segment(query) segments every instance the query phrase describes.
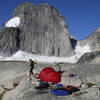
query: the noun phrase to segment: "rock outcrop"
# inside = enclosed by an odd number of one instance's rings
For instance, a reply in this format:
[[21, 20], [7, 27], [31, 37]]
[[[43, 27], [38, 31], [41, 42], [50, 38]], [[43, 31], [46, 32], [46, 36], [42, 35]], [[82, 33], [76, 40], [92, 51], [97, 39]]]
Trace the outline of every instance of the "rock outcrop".
[[96, 51], [96, 52], [85, 53], [78, 61], [77, 63], [81, 63], [79, 64], [84, 63], [91, 64], [96, 63], [100, 63], [100, 51]]
[[0, 30], [0, 55], [11, 55], [15, 53], [15, 52], [19, 50], [20, 46], [20, 41], [19, 37], [20, 31], [18, 28], [14, 28], [13, 27], [9, 28], [4, 28]]
[[[24, 3], [20, 5], [14, 10], [12, 19], [11, 19], [6, 23], [5, 27], [14, 27], [12, 26], [17, 27], [18, 30], [21, 30], [15, 35], [19, 36], [13, 38], [13, 34], [15, 34], [13, 31], [12, 35], [12, 39], [6, 40], [7, 41], [3, 41], [8, 35], [9, 34], [11, 35], [9, 30], [11, 30], [11, 28], [8, 28], [8, 31], [6, 29], [6, 31], [2, 37], [0, 37], [0, 40], [2, 40], [3, 42], [2, 43], [0, 42], [0, 47], [3, 45], [5, 47], [0, 48], [1, 50], [3, 53], [11, 54], [11, 55], [18, 50], [20, 50], [35, 54], [50, 56], [67, 56], [71, 55], [73, 51], [70, 40], [68, 34], [68, 28], [65, 23], [64, 19], [54, 7], [50, 6], [47, 4], [34, 5], [30, 3]], [[13, 42], [12, 48], [9, 43], [9, 41], [11, 43]], [[15, 47], [16, 45], [16, 41], [18, 42], [17, 45], [19, 47]], [[7, 50], [8, 48], [10, 50]], [[4, 45], [6, 44], [7, 46]], [[14, 22], [15, 20], [15, 24]], [[15, 28], [14, 30], [16, 30]], [[5, 49], [6, 47], [7, 49]], [[20, 41], [17, 41], [18, 40]]]

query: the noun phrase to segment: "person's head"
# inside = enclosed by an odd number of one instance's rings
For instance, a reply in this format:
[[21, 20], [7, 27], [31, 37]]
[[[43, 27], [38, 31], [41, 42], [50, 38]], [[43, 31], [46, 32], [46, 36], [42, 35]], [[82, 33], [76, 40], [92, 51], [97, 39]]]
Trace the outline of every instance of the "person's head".
[[29, 59], [29, 61], [32, 61], [32, 59]]
[[30, 62], [34, 62], [34, 64], [37, 64], [37, 60], [35, 60], [29, 59]]

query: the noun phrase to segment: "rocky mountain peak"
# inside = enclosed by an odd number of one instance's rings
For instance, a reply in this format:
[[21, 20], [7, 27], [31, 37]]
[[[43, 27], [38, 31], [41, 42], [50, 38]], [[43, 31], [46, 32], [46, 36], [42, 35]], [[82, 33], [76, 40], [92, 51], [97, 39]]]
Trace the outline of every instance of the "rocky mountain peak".
[[[9, 27], [9, 28], [14, 26], [16, 28], [20, 30], [20, 33], [15, 33], [20, 35], [18, 36], [20, 42], [19, 44], [19, 50], [20, 50], [31, 53], [36, 54], [50, 56], [69, 56], [71, 55], [73, 51], [72, 47], [68, 34], [68, 28], [63, 17], [59, 13], [55, 8], [47, 4], [34, 5], [31, 3], [24, 3], [20, 5], [14, 10], [12, 19], [8, 20], [5, 26], [5, 27]], [[13, 53], [17, 51], [18, 49], [17, 49], [13, 51]], [[8, 53], [10, 52], [8, 51], [7, 51]], [[1, 37], [4, 38], [6, 37]], [[3, 47], [6, 48], [8, 47]], [[9, 41], [11, 41], [10, 39]], [[0, 44], [1, 46], [1, 42]], [[3, 51], [2, 49], [1, 51]], [[6, 43], [7, 45], [7, 42]]]

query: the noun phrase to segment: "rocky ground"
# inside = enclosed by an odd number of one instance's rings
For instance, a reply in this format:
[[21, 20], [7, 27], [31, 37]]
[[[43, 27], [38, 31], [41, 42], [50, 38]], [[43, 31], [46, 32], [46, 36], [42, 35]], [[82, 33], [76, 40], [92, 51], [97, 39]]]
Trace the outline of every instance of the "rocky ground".
[[[50, 93], [50, 90], [46, 90], [42, 92], [36, 92], [38, 91], [34, 89], [34, 85], [35, 87], [38, 83], [37, 81], [33, 76], [32, 81], [28, 81], [27, 75], [28, 73], [29, 67], [29, 63], [27, 62], [22, 62], [18, 61], [16, 62], [0, 62], [0, 100], [36, 100], [56, 100], [100, 100], [100, 89], [99, 91], [100, 83], [100, 64], [61, 64], [62, 67], [61, 67], [64, 72], [62, 75], [62, 79], [61, 83], [65, 85], [71, 85], [78, 86], [83, 82], [86, 84], [82, 85], [82, 88], [80, 88], [80, 92], [84, 94], [78, 95], [74, 95], [74, 94], [67, 96], [55, 96]], [[55, 66], [55, 64], [36, 64], [34, 71], [36, 73], [40, 72], [40, 71], [43, 67], [50, 66], [51, 66], [56, 69], [57, 71], [59, 66]], [[71, 73], [74, 73], [78, 75], [75, 77], [69, 77], [67, 76]], [[92, 83], [96, 85], [89, 87], [87, 87], [87, 83]]]

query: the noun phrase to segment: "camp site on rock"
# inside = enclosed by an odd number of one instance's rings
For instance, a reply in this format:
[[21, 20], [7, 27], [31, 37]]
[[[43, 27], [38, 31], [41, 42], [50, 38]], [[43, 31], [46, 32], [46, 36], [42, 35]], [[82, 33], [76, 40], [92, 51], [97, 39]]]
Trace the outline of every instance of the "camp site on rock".
[[[13, 11], [9, 18], [5, 18], [5, 20], [8, 19], [0, 29], [0, 100], [100, 100], [100, 29], [99, 27], [83, 40], [78, 40], [71, 35], [71, 31], [68, 24], [71, 22], [66, 23], [64, 18], [58, 11], [55, 7], [46, 3], [38, 4], [29, 3], [30, 1], [18, 5]], [[3, 6], [9, 8], [12, 3], [13, 9], [14, 7], [13, 2], [18, 3], [13, 0], [6, 0], [6, 2], [7, 6]], [[64, 6], [60, 4], [60, 9], [65, 8]], [[92, 6], [97, 9], [99, 6], [94, 7], [96, 1]], [[93, 22], [97, 20], [93, 20], [91, 22], [91, 26]], [[85, 18], [82, 11], [81, 15]], [[50, 0], [50, 2], [55, 2], [54, 0]], [[88, 18], [88, 27], [90, 18]], [[9, 6], [8, 2], [12, 2]], [[1, 13], [5, 9], [1, 9]], [[99, 14], [96, 10], [95, 14]], [[75, 15], [73, 17], [76, 21]], [[93, 2], [89, 2], [90, 5]], [[91, 10], [93, 14], [94, 10]], [[88, 13], [84, 15], [91, 14]], [[2, 6], [3, 7], [2, 3], [0, 3]], [[66, 13], [67, 16], [67, 12], [65, 9]], [[75, 26], [75, 28], [77, 27], [79, 26]], [[58, 0], [57, 3], [60, 1]], [[90, 9], [92, 8], [87, 7]], [[83, 21], [83, 19], [80, 20]], [[87, 25], [84, 26], [87, 27]], [[83, 25], [85, 24], [80, 24]]]

